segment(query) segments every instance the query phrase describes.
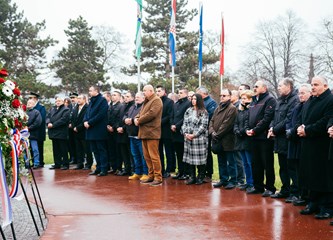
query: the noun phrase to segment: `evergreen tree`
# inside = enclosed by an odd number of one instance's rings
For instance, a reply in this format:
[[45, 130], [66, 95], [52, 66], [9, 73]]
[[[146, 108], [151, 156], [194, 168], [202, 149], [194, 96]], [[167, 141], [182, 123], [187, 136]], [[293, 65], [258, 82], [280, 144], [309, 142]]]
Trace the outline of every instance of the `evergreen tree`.
[[69, 20], [69, 25], [68, 30], [65, 31], [69, 43], [67, 47], [62, 49], [59, 53], [58, 58], [52, 62], [51, 67], [56, 70], [57, 77], [60, 77], [64, 90], [71, 91], [86, 92], [91, 85], [104, 81], [103, 77], [104, 73], [102, 62], [103, 52], [96, 40], [92, 39], [91, 34], [92, 27], [89, 27], [87, 21], [80, 16], [75, 20]]

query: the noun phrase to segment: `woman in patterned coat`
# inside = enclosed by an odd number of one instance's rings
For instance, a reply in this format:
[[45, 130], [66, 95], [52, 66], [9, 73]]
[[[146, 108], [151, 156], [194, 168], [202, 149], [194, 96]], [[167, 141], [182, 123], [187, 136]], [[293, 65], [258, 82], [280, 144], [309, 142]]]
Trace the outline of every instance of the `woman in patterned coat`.
[[[182, 132], [184, 136], [184, 151], [183, 162], [187, 163], [189, 167], [188, 166], [190, 178], [186, 183], [187, 185], [194, 184], [202, 184], [203, 182], [206, 161], [207, 157], [208, 145], [208, 114], [204, 106], [203, 100], [200, 94], [194, 94], [191, 101], [193, 105], [185, 112], [183, 125], [182, 126]], [[198, 176], [196, 179], [196, 170], [195, 165], [198, 169]]]

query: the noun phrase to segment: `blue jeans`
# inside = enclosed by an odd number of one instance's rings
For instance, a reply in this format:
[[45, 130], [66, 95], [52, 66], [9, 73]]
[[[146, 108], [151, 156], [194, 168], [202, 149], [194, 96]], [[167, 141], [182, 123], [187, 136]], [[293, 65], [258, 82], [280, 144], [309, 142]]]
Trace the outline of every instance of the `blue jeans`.
[[241, 155], [242, 160], [244, 165], [244, 169], [246, 177], [246, 180], [247, 186], [252, 187], [253, 185], [252, 168], [252, 155], [250, 151], [242, 150], [240, 151], [239, 151]]
[[30, 140], [30, 144], [33, 154], [33, 160], [34, 166], [38, 166], [39, 164], [39, 155], [38, 144], [37, 140]]
[[148, 170], [146, 162], [144, 158], [142, 147], [142, 141], [143, 140], [130, 137], [130, 147], [134, 162], [134, 170], [135, 174], [141, 175], [144, 174], [148, 175]]
[[218, 161], [219, 173], [220, 181], [225, 183], [229, 182], [236, 185], [237, 183], [237, 167], [236, 162], [234, 158], [234, 151], [223, 151], [223, 153], [217, 155], [218, 157]]

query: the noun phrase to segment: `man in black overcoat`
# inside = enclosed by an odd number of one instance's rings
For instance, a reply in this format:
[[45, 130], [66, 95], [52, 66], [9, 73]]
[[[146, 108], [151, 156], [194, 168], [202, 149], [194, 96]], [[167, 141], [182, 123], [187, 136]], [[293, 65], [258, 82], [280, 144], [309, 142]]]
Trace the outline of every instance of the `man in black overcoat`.
[[185, 88], [181, 88], [178, 93], [179, 97], [179, 100], [174, 104], [173, 115], [171, 119], [171, 129], [173, 133], [173, 144], [177, 159], [178, 171], [178, 173], [174, 176], [173, 177], [174, 179], [185, 180], [187, 175], [186, 166], [184, 162], [183, 163], [184, 143], [184, 136], [180, 131], [183, 124], [184, 116], [185, 113], [187, 109], [191, 106], [191, 102], [188, 99], [188, 90]]
[[[165, 179], [170, 176], [170, 172], [175, 172], [175, 155], [172, 142], [171, 119], [173, 112], [173, 108], [174, 102], [166, 96], [166, 88], [160, 85], [156, 87], [156, 95], [161, 98], [163, 104], [163, 108], [161, 124], [161, 138], [159, 142], [159, 150], [162, 169], [162, 175]], [[165, 168], [164, 153], [164, 149], [167, 161], [166, 167]]]
[[91, 149], [94, 154], [96, 162], [96, 169], [88, 174], [91, 175], [106, 176], [108, 168], [107, 149], [107, 112], [108, 106], [107, 102], [100, 93], [100, 88], [97, 86], [91, 86], [89, 89], [89, 95], [91, 96], [89, 105], [84, 117], [84, 125], [86, 129], [86, 140], [89, 141]]
[[304, 105], [297, 133], [301, 138], [300, 172], [300, 184], [309, 190], [309, 204], [299, 213], [306, 215], [317, 213], [314, 218], [321, 219], [326, 219], [333, 216], [333, 173], [332, 175], [333, 163], [332, 158], [328, 156], [329, 152], [330, 139], [327, 133], [327, 127], [329, 119], [333, 116], [333, 96], [329, 90], [327, 80], [320, 76], [316, 76], [311, 80], [312, 91], [312, 95]]

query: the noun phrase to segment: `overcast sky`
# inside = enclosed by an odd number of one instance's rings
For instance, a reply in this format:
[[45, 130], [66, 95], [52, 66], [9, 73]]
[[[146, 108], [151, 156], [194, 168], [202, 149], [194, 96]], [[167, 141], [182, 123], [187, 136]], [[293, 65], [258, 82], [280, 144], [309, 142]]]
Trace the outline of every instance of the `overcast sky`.
[[[227, 71], [236, 71], [241, 61], [241, 47], [249, 41], [258, 21], [276, 18], [279, 14], [283, 14], [288, 10], [293, 10], [297, 16], [302, 18], [310, 31], [316, 27], [324, 17], [333, 15], [333, 0], [233, 0], [202, 0], [204, 8], [204, 15], [203, 20], [204, 30], [212, 30], [216, 32], [220, 32], [221, 26], [221, 12], [223, 12], [225, 21], [225, 36], [227, 45], [225, 55], [225, 66]], [[87, 20], [90, 26], [97, 25], [110, 25], [120, 32], [126, 35], [129, 42], [130, 50], [135, 50], [134, 40], [136, 28], [136, 0], [37, 0], [13, 0], [18, 6], [19, 10], [23, 10], [26, 17], [33, 23], [46, 19], [46, 34], [60, 41], [57, 47], [59, 49], [66, 44], [66, 37], [63, 29], [67, 29], [69, 19], [75, 19], [80, 15]], [[199, 5], [199, 0], [188, 0], [189, 6], [196, 9]], [[198, 26], [198, 16], [190, 25], [192, 30]]]

